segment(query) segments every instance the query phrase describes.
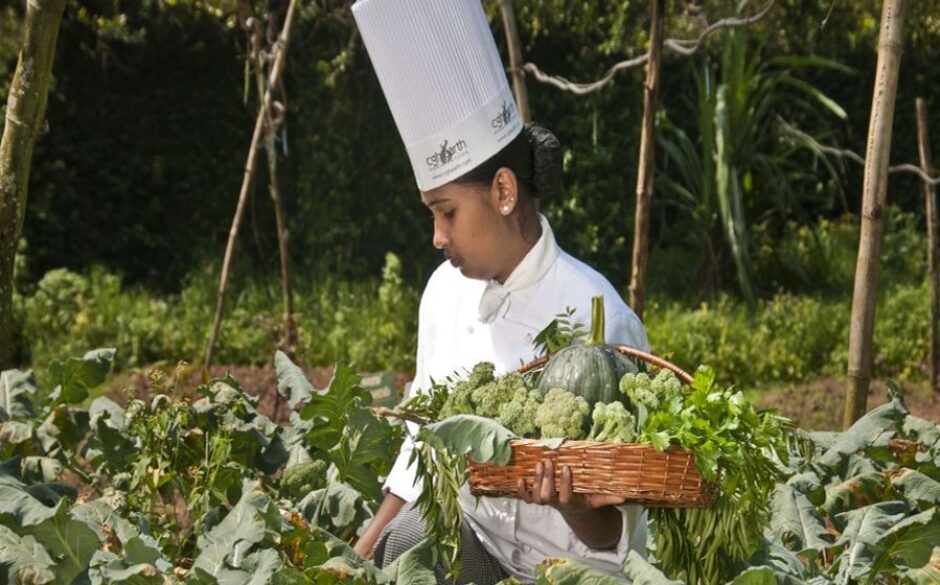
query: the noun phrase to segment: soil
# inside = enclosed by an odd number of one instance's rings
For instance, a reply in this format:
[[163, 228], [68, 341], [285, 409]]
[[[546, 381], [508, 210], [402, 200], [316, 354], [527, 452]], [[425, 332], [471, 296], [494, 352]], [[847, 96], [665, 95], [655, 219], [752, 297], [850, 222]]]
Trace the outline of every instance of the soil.
[[[219, 379], [229, 375], [247, 392], [259, 399], [257, 406], [259, 412], [277, 422], [289, 421], [290, 409], [277, 390], [277, 376], [273, 363], [260, 366], [221, 365], [211, 367], [208, 375], [205, 379], [199, 367], [190, 367], [180, 372], [178, 376], [169, 371], [165, 371], [166, 386], [161, 390], [151, 382], [150, 377], [154, 369], [136, 370], [117, 376], [108, 384], [105, 393], [118, 403], [124, 404], [129, 396], [145, 399], [156, 393], [163, 393], [177, 397], [193, 397], [197, 395], [196, 388], [207, 379]], [[313, 387], [318, 389], [327, 387], [333, 375], [334, 366], [323, 367], [303, 368], [306, 377]], [[394, 373], [394, 384], [400, 392], [407, 380], [407, 374]]]
[[[823, 430], [832, 431], [841, 430], [846, 386], [845, 381], [834, 378], [821, 378], [807, 384], [757, 391], [752, 395], [752, 399], [759, 405], [766, 408], [775, 408], [779, 414], [795, 421], [799, 427], [808, 430]], [[917, 384], [902, 383], [902, 389], [905, 403], [913, 415], [940, 423], [940, 393], [931, 393], [927, 383]], [[887, 402], [887, 385], [882, 381], [874, 381], [871, 385], [867, 401], [868, 410]]]
[[[845, 381], [834, 378], [821, 378], [807, 384], [797, 385], [754, 391], [751, 397], [760, 407], [774, 408], [783, 416], [792, 419], [802, 428], [808, 430], [839, 430], [841, 426], [845, 387]], [[211, 368], [210, 378], [219, 378], [230, 375], [251, 394], [259, 397], [258, 411], [277, 421], [288, 421], [289, 409], [283, 399], [279, 399], [276, 373], [272, 364], [262, 366], [219, 365]], [[914, 415], [940, 423], [940, 393], [931, 393], [926, 383], [916, 384], [904, 383], [902, 387], [907, 406]], [[129, 393], [143, 398], [154, 393], [153, 385], [149, 383], [147, 371], [139, 370], [116, 377], [108, 387], [107, 394], [122, 404]], [[198, 367], [183, 372], [178, 382], [169, 385], [162, 392], [176, 396], [194, 396], [196, 387], [204, 380]], [[315, 388], [326, 388], [333, 374], [333, 367], [304, 368], [307, 378]], [[869, 409], [887, 402], [887, 387], [883, 381], [874, 381], [871, 387], [867, 404]], [[395, 385], [400, 391], [407, 379], [406, 374], [395, 373]]]

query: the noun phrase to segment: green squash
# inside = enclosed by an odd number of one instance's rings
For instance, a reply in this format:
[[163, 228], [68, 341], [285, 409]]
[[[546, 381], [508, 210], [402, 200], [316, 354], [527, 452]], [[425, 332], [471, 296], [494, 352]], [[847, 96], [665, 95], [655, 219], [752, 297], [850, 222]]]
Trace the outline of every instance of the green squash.
[[618, 400], [625, 400], [619, 390], [619, 381], [624, 374], [639, 371], [634, 363], [611, 346], [605, 344], [605, 316], [602, 296], [594, 296], [592, 300], [592, 319], [590, 337], [584, 344], [568, 347], [558, 352], [547, 361], [538, 379], [537, 388], [544, 396], [551, 388], [561, 388], [585, 399], [591, 407], [597, 402], [607, 403]]

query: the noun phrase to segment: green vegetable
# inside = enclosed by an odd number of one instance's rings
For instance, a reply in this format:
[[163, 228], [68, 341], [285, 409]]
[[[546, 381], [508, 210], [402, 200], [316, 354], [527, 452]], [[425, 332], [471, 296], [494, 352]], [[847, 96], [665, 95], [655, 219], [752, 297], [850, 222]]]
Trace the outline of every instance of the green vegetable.
[[682, 383], [673, 372], [663, 369], [653, 378], [644, 373], [627, 373], [620, 379], [619, 388], [637, 414], [638, 427], [644, 427], [649, 413], [658, 410], [677, 413], [683, 408], [683, 400]]
[[630, 443], [636, 438], [636, 419], [626, 408], [622, 402], [617, 401], [607, 404], [600, 402], [596, 403], [592, 415], [593, 424], [587, 439], [595, 441], [617, 443]]
[[539, 377], [538, 388], [544, 395], [554, 388], [561, 388], [583, 398], [591, 405], [597, 402], [611, 403], [619, 399], [618, 383], [626, 372], [636, 372], [637, 368], [630, 360], [605, 343], [605, 321], [603, 303], [603, 297], [597, 296], [592, 299], [592, 321], [590, 338], [585, 344], [565, 348], [549, 359]]
[[440, 420], [459, 414], [477, 414], [472, 398], [473, 392], [484, 385], [491, 383], [495, 380], [494, 372], [495, 368], [493, 364], [488, 362], [481, 362], [475, 365], [467, 379], [459, 382], [454, 386], [453, 390], [446, 400], [438, 415]]
[[321, 460], [314, 460], [293, 465], [285, 469], [281, 481], [281, 494], [288, 497], [300, 499], [315, 490], [325, 487], [328, 464]]
[[481, 386], [471, 392], [470, 396], [476, 415], [491, 418], [499, 417], [504, 407], [513, 400], [517, 391], [528, 391], [525, 380], [521, 375], [515, 372], [511, 372], [501, 377]]
[[738, 389], [717, 387], [713, 369], [701, 367], [697, 370], [689, 393], [676, 392], [675, 384], [668, 375], [626, 377], [621, 385], [639, 408], [641, 430], [637, 443], [650, 443], [660, 451], [671, 445], [678, 445], [693, 452], [697, 469], [702, 477], [719, 484], [719, 496], [711, 508], [682, 510], [659, 508], [651, 510], [651, 518], [657, 523], [656, 544], [657, 556], [669, 576], [693, 583], [725, 583], [736, 565], [756, 554], [768, 522], [769, 502], [780, 471], [777, 461], [785, 451], [784, 422], [770, 412], [757, 412]]
[[584, 422], [590, 411], [590, 406], [584, 398], [560, 388], [555, 388], [548, 391], [543, 402], [536, 411], [535, 423], [541, 430], [541, 438], [556, 438], [579, 439], [584, 437]]
[[537, 390], [522, 386], [515, 389], [512, 395], [512, 399], [503, 405], [496, 420], [500, 424], [520, 436], [532, 436], [537, 432], [536, 417], [537, 411], [543, 400], [541, 393]]

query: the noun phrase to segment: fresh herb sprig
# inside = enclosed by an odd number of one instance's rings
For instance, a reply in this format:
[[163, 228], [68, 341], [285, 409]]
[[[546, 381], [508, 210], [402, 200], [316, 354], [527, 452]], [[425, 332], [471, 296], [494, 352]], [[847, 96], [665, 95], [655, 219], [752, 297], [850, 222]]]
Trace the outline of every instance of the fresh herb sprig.
[[785, 459], [786, 421], [770, 412], [756, 410], [738, 389], [716, 387], [714, 370], [702, 366], [696, 373], [690, 389], [672, 396], [647, 413], [641, 424], [638, 442], [650, 443], [660, 450], [677, 445], [694, 453], [697, 470], [705, 480], [718, 482], [717, 500], [710, 508], [683, 510], [657, 508], [651, 514], [657, 525], [657, 556], [672, 578], [681, 578], [690, 583], [723, 583], [736, 563], [746, 560], [758, 550], [767, 521], [772, 492], [781, 471], [775, 461]]

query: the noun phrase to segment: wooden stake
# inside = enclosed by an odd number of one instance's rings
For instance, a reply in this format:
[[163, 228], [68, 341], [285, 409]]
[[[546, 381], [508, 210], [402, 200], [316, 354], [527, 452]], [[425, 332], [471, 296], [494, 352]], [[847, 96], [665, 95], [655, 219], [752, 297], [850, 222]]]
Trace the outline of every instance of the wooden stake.
[[[933, 392], [938, 392], [938, 344], [938, 305], [940, 282], [938, 274], [936, 253], [937, 247], [937, 216], [935, 187], [931, 184], [924, 181], [923, 185], [925, 204], [925, 219], [927, 235], [927, 269], [930, 292], [930, 328], [928, 366], [928, 370], [930, 386]], [[929, 141], [926, 106], [923, 98], [918, 97], [915, 101], [920, 166], [925, 173], [932, 176], [934, 171]]]
[[634, 235], [631, 280], [629, 289], [631, 309], [642, 319], [645, 305], [646, 277], [649, 242], [649, 220], [653, 187], [653, 176], [655, 168], [655, 115], [660, 81], [661, 59], [665, 5], [664, 0], [652, 0], [651, 7], [650, 44], [646, 80], [644, 91], [644, 106], [637, 178]]
[[65, 0], [30, 0], [26, 5], [22, 43], [16, 68], [9, 88], [3, 133], [0, 139], [0, 371], [13, 367], [13, 328], [12, 299], [15, 256], [25, 217], [28, 183], [35, 144], [41, 135], [44, 123], [47, 100], [60, 25], [65, 6]]
[[860, 239], [852, 303], [846, 393], [843, 425], [846, 429], [865, 413], [871, 372], [875, 308], [880, 272], [879, 260], [885, 220], [887, 181], [897, 85], [903, 40], [903, 0], [884, 0], [881, 22], [876, 75], [872, 103], [864, 176]]
[[[268, 165], [269, 183], [269, 194], [274, 205], [280, 260], [282, 291], [283, 321], [283, 335], [278, 341], [279, 347], [291, 355], [297, 342], [293, 320], [292, 290], [290, 281], [288, 237], [277, 173], [277, 156], [275, 141], [277, 133], [284, 123], [285, 111], [282, 103], [271, 102], [269, 110], [265, 114], [265, 147]], [[252, 47], [251, 54], [251, 61], [255, 70], [256, 84], [259, 96], [264, 94], [265, 86], [262, 53], [263, 31], [258, 20], [259, 26], [254, 27], [251, 36]], [[280, 400], [280, 393], [277, 393], [276, 402]], [[281, 86], [282, 98], [284, 92]]]
[[257, 148], [262, 136], [265, 125], [266, 113], [270, 108], [274, 89], [278, 86], [283, 69], [286, 52], [297, 0], [291, 0], [288, 9], [284, 24], [278, 39], [268, 86], [264, 94], [249, 149], [243, 181], [224, 256], [214, 321], [207, 345], [203, 367], [206, 372], [211, 365], [213, 351], [221, 325], [228, 282], [231, 261], [248, 194], [254, 176]]
[[520, 116], [523, 122], [531, 122], [531, 116], [523, 66], [523, 61], [521, 45], [519, 40], [513, 5], [511, 0], [499, 0], [500, 7], [509, 54], [514, 93]]

